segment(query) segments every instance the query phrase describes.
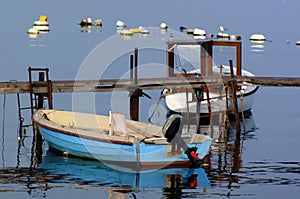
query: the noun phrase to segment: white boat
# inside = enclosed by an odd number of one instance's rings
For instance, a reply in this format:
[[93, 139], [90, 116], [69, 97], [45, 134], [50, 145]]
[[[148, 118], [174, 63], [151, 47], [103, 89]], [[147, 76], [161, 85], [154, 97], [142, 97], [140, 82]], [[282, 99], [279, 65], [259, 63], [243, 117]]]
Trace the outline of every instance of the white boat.
[[[165, 103], [168, 109], [175, 112], [182, 113], [197, 113], [197, 101], [194, 92], [171, 92], [167, 91], [165, 97]], [[255, 97], [255, 93], [259, 87], [245, 82], [241, 85], [241, 89], [237, 91], [238, 109], [240, 113], [248, 113], [251, 111], [254, 101]], [[218, 112], [226, 110], [226, 94], [223, 92], [220, 96], [220, 91], [216, 92], [210, 91], [209, 96], [211, 107], [211, 112]], [[206, 93], [203, 93], [203, 101], [201, 101], [200, 110], [200, 114], [209, 114], [208, 108], [207, 99]], [[226, 76], [230, 75], [230, 66], [222, 66], [222, 75]], [[214, 74], [216, 75], [220, 74], [221, 66], [213, 66], [212, 69]], [[253, 76], [255, 75], [245, 70], [242, 70], [241, 73], [242, 76]], [[234, 106], [232, 100], [229, 100], [229, 110], [233, 110]], [[187, 72], [191, 74], [199, 73], [199, 69], [197, 70]], [[234, 75], [236, 70], [234, 67]]]
[[[241, 41], [209, 40], [195, 41], [175, 41], [167, 42], [167, 61], [166, 65], [170, 67], [168, 71], [169, 76], [174, 77], [180, 77], [183, 82], [185, 78], [195, 76], [205, 81], [206, 78], [216, 81], [216, 84], [207, 84], [208, 92], [202, 92], [203, 89], [199, 89], [195, 93], [195, 88], [189, 87], [174, 87], [170, 86], [163, 90], [162, 94], [166, 106], [170, 114], [174, 113], [186, 113], [194, 115], [195, 113], [205, 115], [211, 113], [228, 111], [228, 113], [235, 113], [234, 104], [232, 98], [228, 100], [228, 96], [232, 96], [232, 92], [228, 92], [222, 81], [223, 76], [231, 76], [230, 67], [220, 63], [216, 64], [215, 61], [222, 62], [218, 59], [224, 60], [223, 55], [228, 52], [232, 55], [232, 48], [235, 48], [235, 65], [233, 69], [234, 76], [245, 76], [252, 77], [255, 75], [241, 67], [241, 45], [242, 47]], [[250, 113], [254, 102], [255, 94], [259, 87], [255, 85], [244, 82], [237, 84], [236, 93], [239, 113]], [[216, 47], [221, 50], [213, 52], [213, 48]], [[222, 52], [221, 58], [217, 52]], [[187, 83], [190, 80], [186, 79]]]

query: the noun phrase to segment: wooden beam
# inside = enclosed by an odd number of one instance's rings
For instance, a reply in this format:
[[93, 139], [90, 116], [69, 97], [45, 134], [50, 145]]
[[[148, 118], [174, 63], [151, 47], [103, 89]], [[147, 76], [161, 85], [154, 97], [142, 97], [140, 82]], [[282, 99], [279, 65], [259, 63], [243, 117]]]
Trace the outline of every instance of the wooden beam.
[[168, 77], [172, 77], [175, 76], [174, 67], [174, 60], [175, 58], [174, 51], [173, 47], [174, 49], [175, 44], [167, 44], [166, 60], [167, 70], [166, 68], [167, 72], [166, 76]]
[[[132, 85], [132, 81], [129, 79], [123, 79], [119, 80], [115, 79], [95, 80], [71, 80], [51, 81], [53, 93], [78, 92], [101, 92], [122, 91], [133, 89], [137, 87], [143, 88], [143, 90], [162, 89], [167, 87], [182, 88], [187, 88], [200, 86], [204, 84], [213, 85], [219, 85], [221, 80], [214, 77], [205, 77], [205, 79], [194, 77], [187, 77], [183, 78], [175, 77], [170, 77], [168, 78], [143, 78], [138, 80], [138, 84], [135, 86]], [[238, 84], [245, 82], [255, 85], [260, 86], [283, 87], [300, 87], [300, 77], [259, 77], [239, 76], [234, 78]], [[0, 94], [6, 94], [29, 93], [29, 82], [20, 82], [10, 81], [8, 82], [0, 82]], [[47, 93], [47, 82], [33, 81], [33, 93]], [[222, 78], [223, 81], [229, 81], [230, 77], [224, 75]]]

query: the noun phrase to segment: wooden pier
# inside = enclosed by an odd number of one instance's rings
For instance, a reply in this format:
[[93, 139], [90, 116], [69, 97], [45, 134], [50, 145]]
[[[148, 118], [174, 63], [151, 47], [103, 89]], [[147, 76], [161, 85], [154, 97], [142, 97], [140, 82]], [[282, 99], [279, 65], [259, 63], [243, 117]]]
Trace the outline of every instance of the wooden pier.
[[[196, 77], [187, 77], [183, 78], [175, 77], [169, 77], [165, 78], [142, 78], [137, 81], [134, 85], [131, 79], [125, 79], [87, 80], [65, 80], [51, 81], [52, 91], [54, 93], [83, 92], [101, 92], [124, 91], [128, 91], [133, 89], [140, 88], [144, 90], [153, 90], [162, 89], [167, 87], [184, 88], [195, 88], [205, 84], [212, 85], [220, 83], [220, 80], [213, 77], [205, 77], [205, 79], [200, 79]], [[300, 77], [258, 77], [236, 76], [235, 79], [238, 84], [244, 82], [259, 86], [282, 87], [300, 87]], [[0, 94], [5, 94], [30, 93], [30, 86], [29, 82], [6, 81], [8, 82], [0, 82]], [[47, 82], [41, 81], [33, 81], [33, 92], [37, 94], [47, 92]], [[225, 82], [229, 81], [231, 77], [225, 76], [220, 79]]]
[[[48, 99], [48, 107], [52, 109], [52, 93], [92, 92], [103, 92], [126, 91], [130, 92], [130, 119], [139, 120], [139, 97], [146, 95], [142, 90], [160, 90], [168, 88], [192, 89], [193, 90], [201, 89], [209, 95], [210, 88], [233, 87], [229, 90], [233, 91], [230, 97], [236, 98], [234, 93], [242, 83], [247, 83], [258, 86], [295, 87], [300, 87], [300, 78], [294, 77], [273, 77], [241, 76], [241, 41], [220, 41], [206, 40], [202, 41], [189, 42], [177, 41], [168, 41], [166, 47], [166, 64], [168, 67], [165, 78], [138, 78], [138, 50], [136, 47], [130, 57], [130, 78], [126, 79], [111, 79], [89, 80], [65, 80], [51, 81], [48, 74], [49, 68], [28, 68], [29, 77], [29, 81], [25, 81], [21, 82], [15, 81], [0, 82], [0, 94], [14, 94], [29, 93], [31, 100], [31, 113], [34, 108], [41, 108], [44, 100]], [[175, 55], [174, 48], [178, 45], [201, 45], [199, 54], [201, 61], [200, 65], [201, 77], [175, 73]], [[235, 62], [236, 66], [235, 77], [232, 69], [230, 76], [213, 76], [212, 68], [213, 46], [235, 47], [235, 54], [236, 58]], [[36, 81], [32, 81], [32, 72], [39, 72], [39, 79]], [[229, 61], [231, 69], [233, 68], [233, 62]], [[236, 121], [238, 127], [239, 122], [237, 118]], [[238, 110], [234, 110], [237, 116]], [[21, 108], [19, 104], [19, 113]], [[32, 104], [35, 100], [35, 105]], [[209, 99], [208, 106], [210, 106]]]

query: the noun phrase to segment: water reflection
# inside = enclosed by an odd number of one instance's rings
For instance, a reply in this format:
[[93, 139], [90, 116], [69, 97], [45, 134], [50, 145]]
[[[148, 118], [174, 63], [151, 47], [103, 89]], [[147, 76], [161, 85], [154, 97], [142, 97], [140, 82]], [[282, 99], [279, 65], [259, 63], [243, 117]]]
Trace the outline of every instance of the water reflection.
[[36, 168], [9, 168], [0, 170], [0, 183], [6, 186], [0, 187], [0, 192], [13, 192], [14, 189], [23, 192], [27, 192], [30, 196], [33, 190], [38, 190], [46, 196], [48, 189], [64, 186], [65, 182], [69, 184], [73, 187], [77, 187], [83, 189], [87, 189], [97, 187], [106, 188], [109, 192], [109, 197], [124, 195], [124, 198], [129, 195], [143, 191], [144, 188], [154, 188], [163, 189], [163, 194], [169, 198], [175, 196], [179, 197], [183, 194], [183, 190], [195, 189], [197, 193], [205, 193], [210, 186], [210, 182], [204, 169], [202, 168], [188, 168], [180, 169], [176, 168], [159, 170], [143, 173], [129, 173], [113, 169], [96, 161], [90, 161], [74, 158], [64, 158], [49, 151], [43, 158], [43, 163], [39, 164]]
[[134, 190], [146, 187], [150, 188], [153, 187], [164, 187], [168, 180], [168, 178], [172, 179], [172, 176], [178, 176], [182, 178], [180, 186], [189, 187], [188, 181], [190, 177], [196, 176], [197, 186], [205, 187], [209, 187], [210, 183], [203, 168], [176, 168], [164, 169], [146, 172], [136, 173], [129, 172], [124, 168], [114, 169], [97, 161], [90, 161], [74, 158], [64, 158], [48, 151], [42, 162], [38, 167], [48, 174], [61, 175], [52, 180], [55, 182], [68, 182], [93, 185], [126, 187], [127, 190], [130, 186]]
[[[145, 190], [155, 190], [155, 192], [164, 198], [198, 198], [208, 196], [224, 196], [228, 197], [237, 196], [255, 196], [255, 193], [248, 193], [240, 188], [244, 185], [256, 184], [257, 185], [289, 185], [300, 186], [299, 172], [300, 162], [276, 162], [266, 161], [244, 162], [242, 157], [244, 148], [244, 142], [247, 140], [256, 139], [256, 127], [253, 115], [249, 115], [241, 124], [242, 132], [239, 139], [236, 137], [234, 121], [230, 121], [231, 129], [226, 134], [222, 140], [215, 142], [209, 155], [206, 159], [202, 168], [173, 168], [141, 173], [129, 173], [121, 169], [116, 170], [109, 167], [96, 161], [90, 161], [74, 158], [64, 158], [55, 154], [50, 151], [44, 151], [43, 156], [37, 153], [37, 149], [42, 150], [48, 149], [45, 145], [41, 148], [35, 142], [31, 142], [32, 146], [30, 149], [30, 141], [33, 137], [23, 137], [18, 141], [17, 160], [17, 165], [13, 168], [5, 168], [5, 165], [0, 171], [0, 192], [15, 192], [15, 190], [26, 193], [32, 197], [47, 197], [47, 192], [51, 189], [70, 187], [83, 190], [92, 189], [96, 187], [101, 189], [108, 193], [108, 198], [120, 197], [129, 198], [137, 198], [137, 195]], [[30, 160], [30, 165], [22, 167], [21, 161], [24, 161], [24, 155]], [[24, 149], [26, 144], [28, 149], [31, 150], [31, 154], [24, 154]], [[211, 127], [202, 125], [201, 128], [209, 128]], [[2, 141], [2, 149], [4, 152], [4, 145]], [[34, 135], [33, 139], [37, 139]], [[4, 163], [4, 155], [2, 158]], [[240, 189], [240, 193], [236, 192]]]
[[250, 46], [251, 48], [251, 52], [264, 52], [264, 45], [265, 41], [251, 41], [252, 45]]

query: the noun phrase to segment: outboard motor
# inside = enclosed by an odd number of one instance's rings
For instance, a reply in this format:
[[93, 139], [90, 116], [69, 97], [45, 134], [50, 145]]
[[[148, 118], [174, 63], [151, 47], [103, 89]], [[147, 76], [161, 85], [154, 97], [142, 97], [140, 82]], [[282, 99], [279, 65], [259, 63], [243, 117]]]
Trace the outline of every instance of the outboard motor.
[[181, 136], [182, 126], [182, 121], [183, 117], [181, 115], [177, 114], [172, 114], [167, 120], [164, 125], [162, 129], [162, 131], [165, 137], [169, 143], [174, 142], [181, 148], [184, 150], [189, 159], [194, 165], [199, 166], [201, 162], [197, 154], [196, 155], [197, 147], [195, 147], [189, 148], [182, 138]]
[[[181, 124], [182, 122], [182, 116], [178, 114], [172, 114], [167, 120], [164, 125], [162, 129], [163, 135], [164, 133], [165, 138], [167, 138], [167, 142], [171, 142], [179, 131], [179, 130], [181, 131], [182, 128]], [[180, 134], [182, 133], [180, 131]]]

